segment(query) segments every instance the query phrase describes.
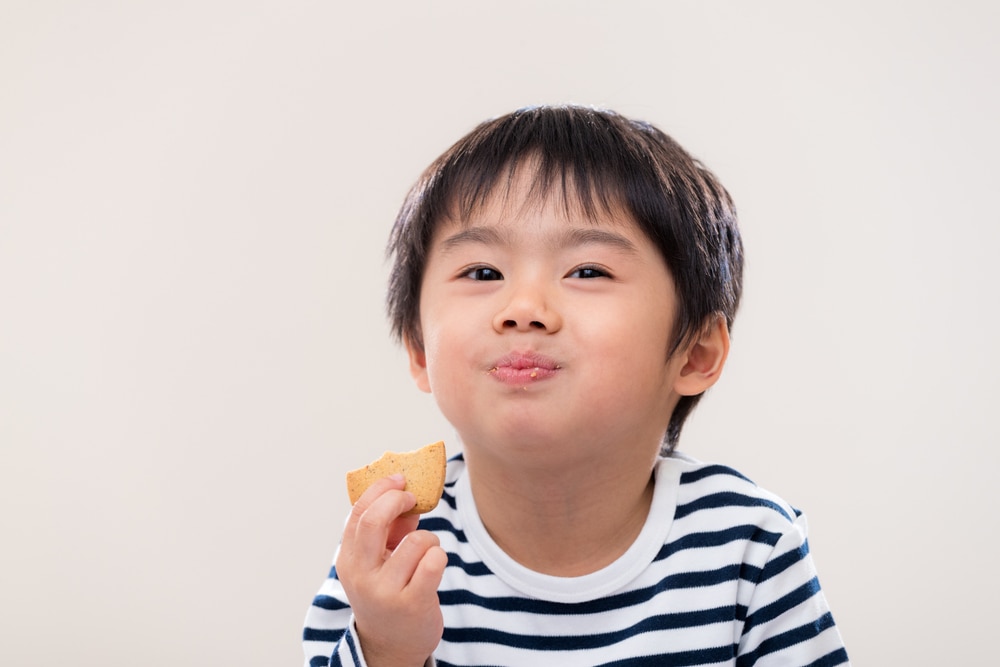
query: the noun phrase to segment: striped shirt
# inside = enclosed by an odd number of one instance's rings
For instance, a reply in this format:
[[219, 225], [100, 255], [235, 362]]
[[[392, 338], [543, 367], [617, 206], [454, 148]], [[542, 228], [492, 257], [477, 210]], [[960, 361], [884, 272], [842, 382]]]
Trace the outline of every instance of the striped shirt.
[[[728, 467], [704, 464], [677, 454], [657, 462], [653, 504], [639, 537], [619, 559], [599, 571], [579, 577], [555, 577], [531, 571], [507, 556], [492, 540], [479, 519], [461, 455], [450, 460], [443, 500], [419, 525], [437, 534], [450, 559], [438, 591], [446, 629], [431, 661], [439, 667], [504, 666], [604, 666], [611, 667], [729, 665], [737, 667], [819, 667], [850, 664], [822, 591], [809, 553], [804, 515]], [[366, 665], [353, 627], [350, 607], [333, 568], [307, 613], [303, 639], [307, 666]]]

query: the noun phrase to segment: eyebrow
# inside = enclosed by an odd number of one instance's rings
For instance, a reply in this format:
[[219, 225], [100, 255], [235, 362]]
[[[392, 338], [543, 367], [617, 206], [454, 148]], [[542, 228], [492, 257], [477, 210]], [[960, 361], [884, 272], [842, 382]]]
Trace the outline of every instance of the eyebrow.
[[490, 227], [474, 226], [472, 227], [467, 227], [443, 239], [441, 243], [442, 250], [446, 252], [456, 247], [470, 243], [476, 243], [484, 245], [510, 245], [509, 233], [502, 233], [498, 228]]
[[[554, 239], [553, 245], [559, 248], [599, 245], [610, 246], [631, 254], [638, 253], [637, 245], [625, 236], [601, 228], [572, 228]], [[446, 252], [460, 246], [471, 243], [486, 245], [508, 246], [514, 244], [510, 232], [494, 227], [474, 226], [465, 228], [443, 239], [441, 243], [442, 250]]]
[[636, 245], [628, 238], [614, 232], [599, 228], [573, 228], [567, 233], [562, 245], [568, 246], [599, 245], [611, 246], [633, 254], [638, 252]]

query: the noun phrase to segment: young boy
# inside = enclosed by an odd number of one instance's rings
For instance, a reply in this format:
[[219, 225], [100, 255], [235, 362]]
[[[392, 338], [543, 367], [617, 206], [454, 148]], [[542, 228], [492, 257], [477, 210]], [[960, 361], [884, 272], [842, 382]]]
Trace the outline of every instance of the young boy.
[[534, 107], [481, 124], [431, 165], [405, 201], [389, 241], [393, 266], [387, 303], [394, 331], [407, 350], [417, 387], [432, 394], [461, 441], [462, 453], [449, 460], [443, 500], [421, 520], [404, 515], [415, 503], [400, 477], [381, 479], [354, 504], [333, 568], [308, 613], [303, 639], [307, 665], [421, 666], [533, 665], [842, 665], [849, 661], [816, 578], [801, 514], [728, 467], [700, 463], [675, 452], [682, 425], [701, 395], [718, 380], [728, 353], [730, 328], [741, 296], [742, 246], [732, 202], [716, 178], [658, 129], [607, 111], [576, 107]]

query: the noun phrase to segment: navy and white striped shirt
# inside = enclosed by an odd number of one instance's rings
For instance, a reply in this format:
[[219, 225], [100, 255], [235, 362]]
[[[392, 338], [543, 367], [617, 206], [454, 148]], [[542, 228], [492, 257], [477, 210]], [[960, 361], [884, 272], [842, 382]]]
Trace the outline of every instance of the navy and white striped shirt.
[[[440, 667], [565, 665], [610, 667], [730, 665], [737, 667], [821, 667], [850, 664], [822, 591], [807, 546], [805, 516], [728, 467], [704, 464], [676, 454], [658, 462], [653, 502], [643, 530], [625, 554], [606, 568], [581, 577], [556, 577], [532, 572], [511, 559], [493, 542], [478, 517], [461, 455], [450, 460], [443, 501], [421, 520], [420, 527], [436, 533], [450, 558], [438, 591], [446, 629], [432, 660]], [[365, 665], [353, 627], [350, 607], [333, 568], [307, 613], [303, 639], [307, 666]]]

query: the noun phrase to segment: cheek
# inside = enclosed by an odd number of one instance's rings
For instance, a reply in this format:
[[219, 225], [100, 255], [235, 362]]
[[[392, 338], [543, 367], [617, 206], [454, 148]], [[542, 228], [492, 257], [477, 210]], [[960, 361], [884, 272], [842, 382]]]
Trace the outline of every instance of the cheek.
[[461, 355], [466, 346], [452, 334], [453, 330], [446, 326], [429, 327], [425, 332], [424, 345], [427, 374], [431, 389], [440, 400], [445, 392], [454, 391], [453, 387], [460, 381]]
[[669, 334], [667, 318], [646, 311], [644, 318], [607, 318], [604, 322], [616, 322], [614, 326], [601, 326], [591, 331], [587, 338], [600, 346], [592, 352], [597, 358], [607, 360], [601, 367], [601, 371], [594, 381], [604, 386], [620, 388], [624, 396], [639, 391], [657, 391], [668, 376], [667, 361]]

